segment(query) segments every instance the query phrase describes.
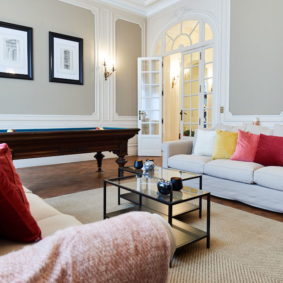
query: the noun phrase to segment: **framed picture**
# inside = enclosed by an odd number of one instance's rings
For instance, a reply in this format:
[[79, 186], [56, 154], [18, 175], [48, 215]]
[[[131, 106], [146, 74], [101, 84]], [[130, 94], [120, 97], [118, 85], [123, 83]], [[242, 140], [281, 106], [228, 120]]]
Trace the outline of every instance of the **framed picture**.
[[83, 85], [83, 39], [71, 36], [56, 33], [52, 32], [49, 32], [49, 64], [50, 82], [67, 83], [72, 84], [76, 84]]
[[32, 28], [14, 24], [4, 22], [0, 22], [0, 77], [20, 79], [24, 79], [33, 80], [33, 30]]

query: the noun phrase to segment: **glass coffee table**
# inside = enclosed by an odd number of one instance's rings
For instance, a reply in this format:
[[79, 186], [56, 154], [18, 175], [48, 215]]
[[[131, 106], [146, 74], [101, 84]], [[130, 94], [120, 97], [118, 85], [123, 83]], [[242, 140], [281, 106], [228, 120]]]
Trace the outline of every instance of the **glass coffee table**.
[[[172, 227], [177, 249], [184, 246], [206, 238], [206, 245], [208, 249], [210, 245], [210, 193], [205, 191], [185, 186], [181, 191], [174, 191], [169, 195], [163, 195], [158, 192], [157, 185], [159, 178], [135, 174], [135, 175], [104, 180], [103, 207], [103, 215], [104, 219], [120, 215], [121, 214], [133, 211], [144, 211], [152, 213], [157, 213], [166, 219]], [[206, 195], [207, 201], [206, 231], [201, 230], [186, 223], [176, 218], [178, 216], [191, 211], [184, 210], [184, 207], [178, 208], [181, 205], [187, 205], [194, 200], [200, 199]], [[109, 185], [115, 186], [119, 190], [127, 191], [126, 194], [130, 194], [136, 198], [131, 197], [129, 207], [123, 207], [115, 211], [107, 212], [107, 186]], [[128, 200], [128, 196], [124, 197], [124, 193], [120, 193], [121, 198]], [[151, 200], [150, 205], [147, 205], [146, 201]], [[160, 205], [162, 208], [160, 211]]]
[[[184, 181], [195, 179], [199, 179], [199, 184], [198, 189], [202, 191], [202, 175], [180, 170], [165, 168], [157, 166], [152, 170], [147, 172], [141, 169], [136, 169], [132, 166], [127, 167], [120, 167], [118, 170], [118, 177], [123, 177], [125, 172], [137, 175], [138, 176], [144, 176], [150, 178], [165, 179], [163, 180], [169, 181], [173, 177], [180, 177]], [[174, 206], [173, 211], [175, 215], [179, 215], [198, 210], [200, 219], [202, 216], [202, 197], [200, 197], [198, 205], [191, 203], [193, 202], [188, 202], [182, 203], [176, 206]], [[121, 198], [137, 204], [139, 200], [136, 194], [132, 193], [122, 194], [120, 189], [118, 186], [118, 203], [120, 206]], [[156, 202], [153, 202], [149, 199], [145, 199], [143, 205], [150, 207], [148, 208], [153, 208], [158, 211], [165, 214], [167, 213], [167, 208], [163, 205], [156, 205]]]

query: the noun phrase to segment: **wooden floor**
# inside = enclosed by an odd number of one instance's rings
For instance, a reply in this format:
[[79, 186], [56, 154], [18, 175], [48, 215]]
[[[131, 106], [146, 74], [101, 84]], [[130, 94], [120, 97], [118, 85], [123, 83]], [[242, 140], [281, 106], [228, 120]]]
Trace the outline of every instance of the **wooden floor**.
[[[102, 187], [104, 179], [109, 178], [117, 177], [117, 166], [114, 159], [105, 159], [103, 162], [103, 168], [104, 172], [96, 172], [97, 168], [95, 161], [89, 161], [63, 164], [25, 168], [19, 169], [17, 170], [22, 180], [23, 184], [36, 194], [43, 198], [53, 197], [77, 192]], [[259, 209], [233, 201], [225, 200], [220, 198], [212, 197], [212, 201], [238, 209], [239, 209], [265, 217], [283, 222], [283, 214], [275, 213]], [[130, 165], [139, 157], [133, 156], [128, 158], [128, 165]], [[152, 157], [157, 165], [161, 165], [161, 157]], [[147, 158], [138, 158], [144, 160]]]

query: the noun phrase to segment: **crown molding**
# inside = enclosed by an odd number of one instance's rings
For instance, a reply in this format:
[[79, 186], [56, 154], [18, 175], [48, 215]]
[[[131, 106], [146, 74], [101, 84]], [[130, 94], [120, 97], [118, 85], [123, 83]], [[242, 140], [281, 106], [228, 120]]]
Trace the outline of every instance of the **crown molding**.
[[106, 4], [120, 9], [126, 11], [142, 16], [147, 17], [152, 15], [170, 6], [171, 6], [180, 1], [181, 0], [143, 0], [145, 1], [139, 0], [60, 0], [60, 1], [92, 10], [95, 4]]

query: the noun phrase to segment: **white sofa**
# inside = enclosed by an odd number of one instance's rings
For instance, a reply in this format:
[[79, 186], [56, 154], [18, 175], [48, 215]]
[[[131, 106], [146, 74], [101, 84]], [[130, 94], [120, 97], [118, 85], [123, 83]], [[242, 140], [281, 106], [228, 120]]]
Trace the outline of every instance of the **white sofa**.
[[[208, 156], [193, 155], [194, 140], [181, 140], [179, 141], [167, 142], [163, 144], [163, 167], [167, 168], [171, 168], [203, 174], [203, 189], [212, 193], [212, 195], [223, 198], [242, 202], [252, 206], [275, 212], [283, 213], [283, 167], [269, 166], [271, 167], [265, 167], [259, 164], [250, 162], [244, 162], [224, 159], [214, 160]], [[193, 180], [184, 182], [185, 185], [198, 187], [198, 180]]]
[[[68, 227], [80, 225], [82, 224], [74, 217], [69, 215], [63, 214], [57, 210], [46, 203], [46, 202], [26, 188], [24, 188], [27, 198], [30, 204], [31, 213], [37, 222], [41, 229], [43, 238], [53, 234], [57, 231]], [[27, 245], [27, 244], [16, 243], [11, 241], [0, 239], [0, 256], [19, 249]]]

